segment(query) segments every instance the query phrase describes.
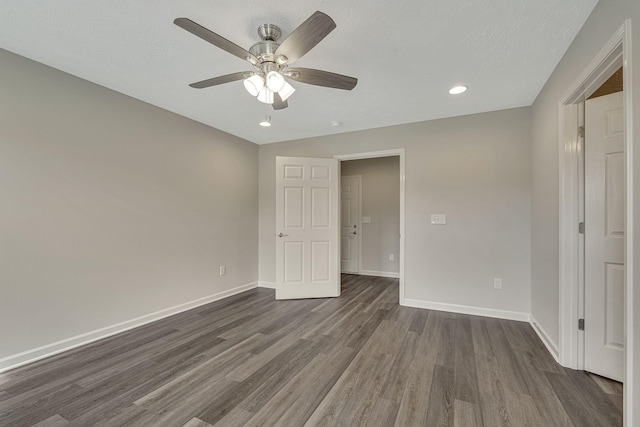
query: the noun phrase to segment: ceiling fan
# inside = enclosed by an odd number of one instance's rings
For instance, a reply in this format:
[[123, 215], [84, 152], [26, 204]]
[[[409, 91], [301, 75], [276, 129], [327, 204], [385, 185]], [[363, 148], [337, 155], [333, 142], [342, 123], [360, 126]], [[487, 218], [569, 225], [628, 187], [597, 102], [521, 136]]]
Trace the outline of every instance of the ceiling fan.
[[320, 70], [304, 68], [291, 68], [290, 65], [302, 57], [330, 33], [337, 25], [327, 14], [317, 11], [280, 43], [281, 29], [273, 24], [263, 24], [257, 29], [261, 40], [252, 46], [248, 51], [219, 35], [187, 18], [182, 17], [174, 20], [176, 25], [229, 53], [247, 61], [253, 66], [254, 71], [234, 73], [216, 77], [190, 84], [191, 87], [200, 89], [244, 79], [244, 85], [249, 93], [263, 103], [272, 105], [275, 110], [283, 109], [288, 106], [287, 100], [296, 90], [287, 82], [287, 78], [303, 83], [346, 90], [352, 90], [357, 84], [356, 78]]

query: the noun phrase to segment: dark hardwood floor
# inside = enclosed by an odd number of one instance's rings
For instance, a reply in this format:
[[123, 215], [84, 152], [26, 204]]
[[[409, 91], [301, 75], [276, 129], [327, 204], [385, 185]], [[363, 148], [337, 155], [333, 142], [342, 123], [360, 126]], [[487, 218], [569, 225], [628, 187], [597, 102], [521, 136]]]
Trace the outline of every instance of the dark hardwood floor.
[[397, 279], [344, 275], [342, 297], [335, 299], [275, 301], [273, 290], [254, 289], [0, 375], [0, 426], [210, 426], [541, 426], [622, 426], [620, 388], [601, 378], [563, 368], [555, 363], [528, 323], [399, 307]]

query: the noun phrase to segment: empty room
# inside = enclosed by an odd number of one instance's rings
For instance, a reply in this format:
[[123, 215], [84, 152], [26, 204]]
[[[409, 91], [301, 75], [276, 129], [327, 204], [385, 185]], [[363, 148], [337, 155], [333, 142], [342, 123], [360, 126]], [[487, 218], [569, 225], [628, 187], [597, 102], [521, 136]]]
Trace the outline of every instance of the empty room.
[[32, 1], [5, 0], [0, 9], [0, 426], [576, 426], [640, 426], [640, 291], [634, 265], [639, 264], [640, 150], [635, 145], [640, 124], [640, 3], [636, 0], [342, 2], [333, 1], [273, 2]]

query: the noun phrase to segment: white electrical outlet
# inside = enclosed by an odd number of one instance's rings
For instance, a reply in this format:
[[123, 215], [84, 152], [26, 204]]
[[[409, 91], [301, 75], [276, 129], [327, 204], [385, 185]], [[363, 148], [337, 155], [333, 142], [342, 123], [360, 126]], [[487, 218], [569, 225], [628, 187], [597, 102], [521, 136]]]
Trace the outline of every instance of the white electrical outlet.
[[431, 214], [431, 224], [436, 225], [446, 225], [446, 214]]
[[500, 278], [494, 278], [494, 288], [497, 289], [502, 289], [502, 279]]
[[220, 276], [224, 276], [226, 273], [226, 266], [222, 265], [224, 266], [220, 266], [219, 270], [219, 274]]
[[389, 261], [394, 261], [394, 254], [389, 254]]

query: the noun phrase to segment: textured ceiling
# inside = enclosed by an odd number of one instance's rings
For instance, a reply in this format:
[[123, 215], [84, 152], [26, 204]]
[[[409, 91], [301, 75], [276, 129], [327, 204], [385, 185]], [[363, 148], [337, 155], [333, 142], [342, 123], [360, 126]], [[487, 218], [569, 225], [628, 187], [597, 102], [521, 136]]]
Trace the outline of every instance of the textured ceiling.
[[[243, 0], [190, 1], [126, 0], [79, 1], [61, 0], [3, 0], [0, 17], [0, 47], [259, 144], [337, 133], [530, 105], [592, 10], [598, 0], [418, 0], [400, 1], [376, 0], [255, 1]], [[265, 112], [265, 106], [247, 94], [240, 81], [206, 89], [192, 89], [187, 84], [207, 78], [250, 69], [249, 64], [209, 44], [171, 23], [175, 17], [187, 17], [247, 49], [259, 39], [255, 31], [262, 22], [280, 25], [284, 38], [317, 9], [332, 17], [338, 27], [295, 65], [320, 69], [357, 77], [360, 83], [350, 92], [292, 82], [296, 90], [286, 110], [272, 111], [273, 127], [261, 128], [257, 123]], [[470, 87], [467, 93], [454, 97], [447, 90], [458, 82]], [[331, 127], [331, 121], [342, 121], [343, 126]]]

